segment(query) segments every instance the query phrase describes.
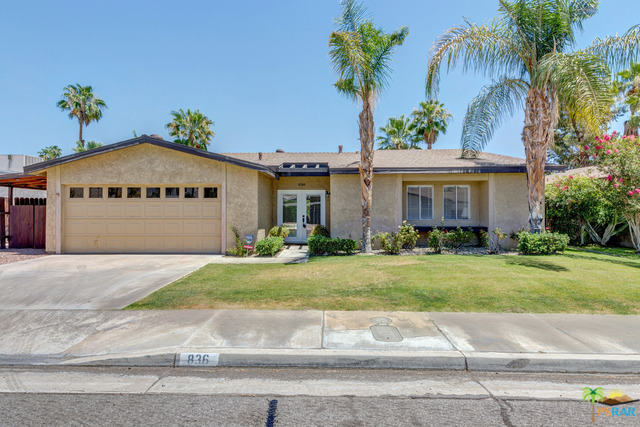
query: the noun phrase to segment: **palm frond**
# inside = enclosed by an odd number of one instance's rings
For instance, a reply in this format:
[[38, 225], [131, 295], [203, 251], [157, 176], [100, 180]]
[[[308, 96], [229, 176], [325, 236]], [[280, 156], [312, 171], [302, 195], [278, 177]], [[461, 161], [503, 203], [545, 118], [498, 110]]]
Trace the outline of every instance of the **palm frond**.
[[402, 45], [404, 41], [409, 33], [408, 27], [402, 27], [401, 29], [390, 34], [379, 34], [380, 42], [371, 56], [369, 71], [371, 75], [370, 81], [375, 85], [374, 89], [374, 93], [378, 93], [387, 87], [391, 69], [390, 65], [392, 53], [396, 47]]
[[366, 20], [368, 15], [366, 7], [362, 4], [354, 0], [343, 0], [339, 3], [343, 6], [343, 14], [334, 20], [339, 32], [356, 32], [362, 23]]
[[466, 19], [463, 25], [451, 28], [438, 38], [430, 50], [426, 80], [426, 93], [428, 98], [437, 97], [440, 76], [442, 65], [446, 63], [447, 71], [456, 67], [461, 60], [464, 71], [471, 70], [489, 76], [515, 74], [520, 75], [528, 62], [527, 52], [525, 47], [517, 43], [501, 21], [494, 20], [490, 25], [477, 26]]
[[464, 119], [461, 143], [463, 157], [474, 155], [482, 150], [492, 137], [495, 131], [502, 123], [505, 118], [512, 115], [517, 109], [522, 107], [530, 85], [523, 80], [507, 78], [505, 77], [483, 88], [480, 94], [470, 102]]
[[[369, 69], [369, 65], [365, 54], [362, 48], [360, 36], [358, 32], [334, 32], [331, 33], [329, 41], [329, 56], [335, 72], [343, 79], [360, 80], [360, 75]], [[359, 80], [357, 85], [362, 85]]]
[[631, 28], [623, 36], [608, 36], [604, 38], [596, 38], [591, 46], [584, 50], [584, 53], [596, 55], [603, 59], [614, 73], [629, 66], [630, 63], [637, 62], [640, 58], [640, 24]]
[[548, 87], [556, 94], [560, 109], [572, 112], [578, 120], [586, 126], [593, 133], [599, 133], [603, 115], [608, 111], [613, 100], [613, 96], [610, 83], [610, 75], [605, 63], [599, 57], [584, 53], [560, 54], [547, 55], [539, 64], [539, 80], [533, 83], [539, 87]]

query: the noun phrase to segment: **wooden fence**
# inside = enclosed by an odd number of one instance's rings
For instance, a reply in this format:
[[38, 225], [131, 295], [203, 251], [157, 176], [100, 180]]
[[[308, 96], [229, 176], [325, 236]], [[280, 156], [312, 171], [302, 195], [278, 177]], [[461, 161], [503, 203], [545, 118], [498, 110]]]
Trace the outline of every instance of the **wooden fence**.
[[33, 248], [42, 249], [45, 247], [46, 228], [46, 199], [42, 198], [14, 198], [14, 204], [9, 206], [9, 201], [5, 198], [0, 198], [0, 248], [5, 248], [7, 239], [9, 248]]

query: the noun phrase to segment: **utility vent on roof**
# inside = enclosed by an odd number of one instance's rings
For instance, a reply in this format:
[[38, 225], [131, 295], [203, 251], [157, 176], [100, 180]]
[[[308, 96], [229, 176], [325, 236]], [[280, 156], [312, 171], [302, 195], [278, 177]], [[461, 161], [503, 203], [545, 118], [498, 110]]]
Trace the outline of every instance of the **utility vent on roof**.
[[283, 169], [315, 169], [328, 168], [328, 163], [283, 163], [282, 166]]

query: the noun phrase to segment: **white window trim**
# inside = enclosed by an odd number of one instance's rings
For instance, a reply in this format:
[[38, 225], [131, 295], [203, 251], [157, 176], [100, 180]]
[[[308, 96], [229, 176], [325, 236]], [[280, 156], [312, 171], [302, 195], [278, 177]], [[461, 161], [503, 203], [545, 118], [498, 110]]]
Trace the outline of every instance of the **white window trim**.
[[[406, 190], [406, 206], [407, 220], [433, 220], [434, 216], [434, 185], [407, 185]], [[417, 187], [419, 192], [418, 218], [409, 218], [409, 189]], [[431, 188], [431, 197], [432, 199], [430, 217], [428, 218], [422, 218], [422, 209], [421, 202], [422, 204], [421, 189], [424, 188]]]
[[[471, 214], [470, 193], [471, 193], [470, 189], [470, 185], [443, 185], [443, 216], [444, 220], [449, 221], [466, 220], [470, 220]], [[456, 188], [455, 192], [456, 198], [455, 202], [456, 208], [455, 210], [456, 214], [456, 218], [445, 218], [444, 216], [446, 213], [445, 205], [446, 201], [445, 195], [447, 188], [452, 188], [450, 187]], [[467, 195], [468, 217], [466, 218], [458, 218], [458, 195], [457, 188], [460, 187], [467, 187]]]

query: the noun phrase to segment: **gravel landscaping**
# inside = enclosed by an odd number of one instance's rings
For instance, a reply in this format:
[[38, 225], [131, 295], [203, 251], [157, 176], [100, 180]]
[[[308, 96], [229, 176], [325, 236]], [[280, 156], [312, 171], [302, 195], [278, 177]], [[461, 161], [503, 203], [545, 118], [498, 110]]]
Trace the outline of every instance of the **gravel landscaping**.
[[44, 249], [0, 249], [0, 265], [22, 261], [40, 257], [47, 255]]

